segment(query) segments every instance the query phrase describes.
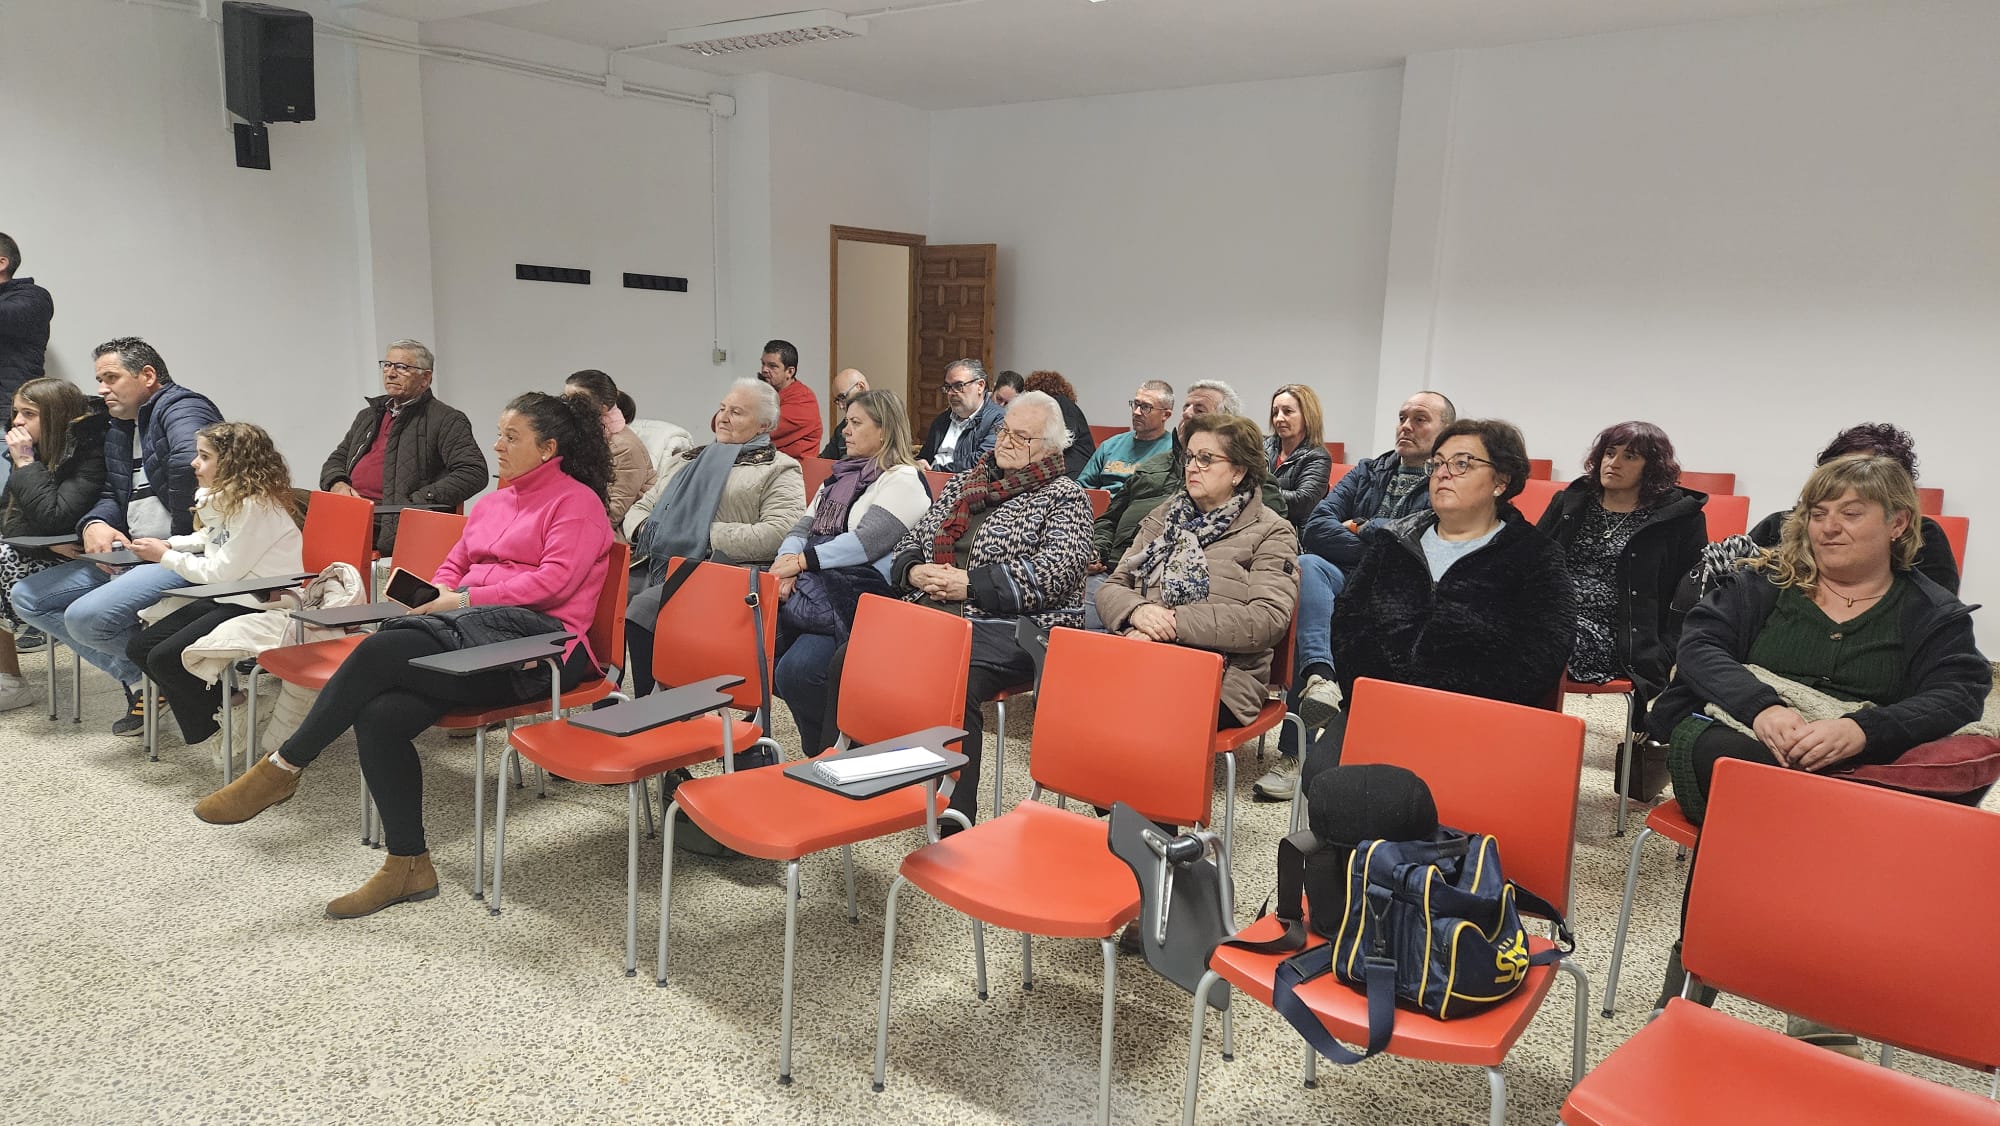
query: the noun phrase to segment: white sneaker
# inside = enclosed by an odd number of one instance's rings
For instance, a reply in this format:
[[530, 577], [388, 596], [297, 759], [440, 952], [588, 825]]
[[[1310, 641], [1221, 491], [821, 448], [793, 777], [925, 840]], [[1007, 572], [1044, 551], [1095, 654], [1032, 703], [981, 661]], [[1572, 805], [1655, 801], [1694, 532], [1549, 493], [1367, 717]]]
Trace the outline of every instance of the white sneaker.
[[27, 706], [35, 701], [35, 693], [23, 677], [0, 673], [0, 711], [7, 711]]
[[1342, 696], [1338, 681], [1313, 673], [1301, 693], [1298, 715], [1309, 730], [1316, 730], [1327, 725], [1340, 707]]

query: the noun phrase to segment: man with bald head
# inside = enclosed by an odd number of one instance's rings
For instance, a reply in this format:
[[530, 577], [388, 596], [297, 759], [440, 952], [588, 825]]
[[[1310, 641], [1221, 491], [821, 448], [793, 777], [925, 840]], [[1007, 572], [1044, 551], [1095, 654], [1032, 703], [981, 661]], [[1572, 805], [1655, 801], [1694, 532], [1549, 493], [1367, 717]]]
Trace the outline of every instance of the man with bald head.
[[839, 460], [847, 457], [844, 424], [846, 405], [855, 398], [870, 389], [866, 376], [856, 368], [845, 368], [836, 374], [831, 384], [834, 415], [831, 435], [819, 456], [831, 460]]

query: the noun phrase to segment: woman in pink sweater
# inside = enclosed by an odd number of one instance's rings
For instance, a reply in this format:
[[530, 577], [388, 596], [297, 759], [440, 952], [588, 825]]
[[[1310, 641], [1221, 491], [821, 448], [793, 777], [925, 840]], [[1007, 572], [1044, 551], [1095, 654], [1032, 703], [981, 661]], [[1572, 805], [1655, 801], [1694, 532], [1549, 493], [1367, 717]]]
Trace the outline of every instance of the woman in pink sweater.
[[328, 904], [330, 918], [356, 918], [400, 902], [428, 899], [437, 895], [437, 881], [423, 833], [421, 765], [412, 740], [449, 710], [523, 703], [540, 694], [517, 687], [512, 669], [456, 678], [411, 667], [409, 661], [482, 642], [565, 629], [574, 635], [560, 672], [564, 691], [599, 673], [585, 637], [607, 573], [612, 531], [603, 506], [610, 461], [602, 426], [587, 402], [532, 392], [515, 398], [501, 414], [495, 452], [505, 485], [475, 505], [462, 538], [433, 576], [441, 595], [363, 641], [331, 678], [297, 731], [272, 755], [195, 807], [198, 818], [217, 825], [243, 822], [296, 793], [302, 770], [342, 733], [353, 728], [366, 782], [382, 816], [388, 855], [381, 870], [359, 889]]

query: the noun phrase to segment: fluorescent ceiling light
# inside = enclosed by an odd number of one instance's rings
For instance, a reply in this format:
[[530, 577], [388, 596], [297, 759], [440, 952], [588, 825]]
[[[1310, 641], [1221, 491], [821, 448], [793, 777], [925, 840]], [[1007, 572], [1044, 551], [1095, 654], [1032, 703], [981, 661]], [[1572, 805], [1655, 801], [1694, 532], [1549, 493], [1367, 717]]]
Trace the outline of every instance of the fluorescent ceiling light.
[[867, 23], [832, 10], [817, 9], [763, 17], [705, 24], [670, 32], [662, 45], [675, 46], [707, 57], [749, 50], [833, 40], [866, 35]]

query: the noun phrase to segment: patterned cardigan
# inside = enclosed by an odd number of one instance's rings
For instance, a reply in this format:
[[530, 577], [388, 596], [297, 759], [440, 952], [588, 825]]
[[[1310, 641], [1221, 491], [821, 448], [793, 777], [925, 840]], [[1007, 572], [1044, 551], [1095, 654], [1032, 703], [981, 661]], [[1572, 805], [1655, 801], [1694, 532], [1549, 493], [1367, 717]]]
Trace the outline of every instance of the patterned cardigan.
[[[1014, 498], [976, 517], [970, 552], [959, 552], [960, 564], [972, 575], [961, 613], [975, 619], [1008, 619], [1031, 615], [1043, 628], [1082, 626], [1082, 600], [1085, 573], [1092, 556], [1092, 513], [1084, 491], [1073, 479], [1061, 477], [1031, 494]], [[890, 579], [908, 601], [922, 598], [905, 580], [911, 567], [932, 561], [935, 535], [955, 506], [966, 476], [953, 476], [921, 520], [896, 547]]]

